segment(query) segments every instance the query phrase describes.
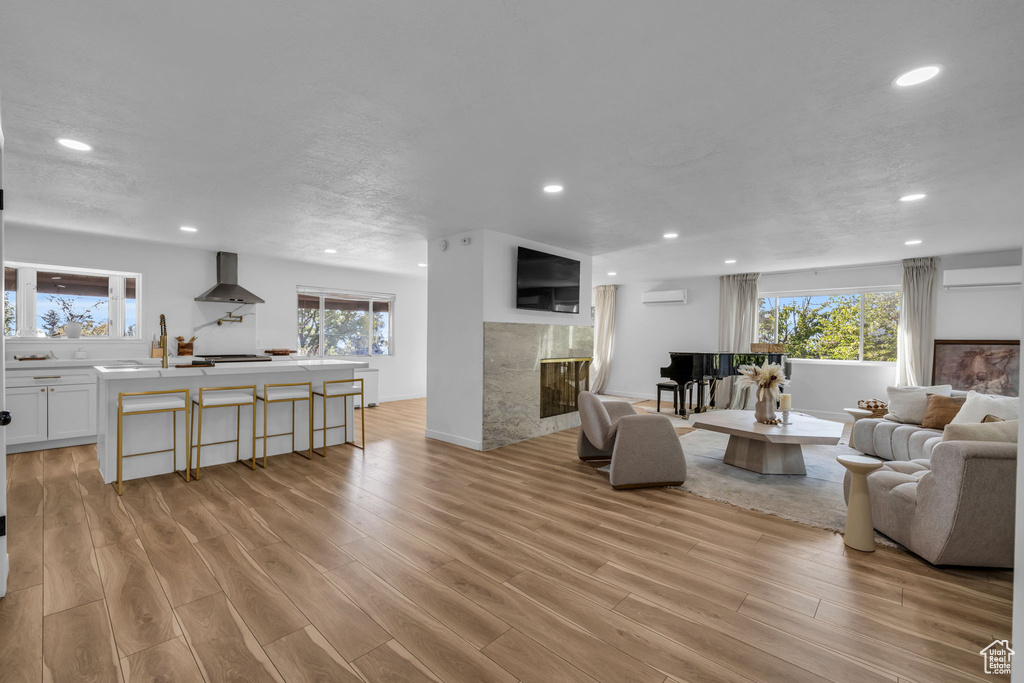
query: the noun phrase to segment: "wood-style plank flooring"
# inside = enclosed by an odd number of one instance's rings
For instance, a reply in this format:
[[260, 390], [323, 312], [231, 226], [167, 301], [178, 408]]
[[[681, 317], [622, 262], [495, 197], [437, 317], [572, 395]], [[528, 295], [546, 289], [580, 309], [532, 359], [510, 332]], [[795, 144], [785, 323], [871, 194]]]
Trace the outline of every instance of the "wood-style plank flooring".
[[425, 401], [387, 403], [367, 411], [367, 451], [334, 446], [327, 457], [274, 456], [265, 472], [231, 464], [203, 470], [201, 480], [188, 485], [173, 475], [128, 482], [122, 498], [98, 478], [94, 445], [7, 456], [11, 586], [0, 604], [0, 678], [7, 681], [300, 681], [381, 682], [447, 681], [661, 683], [668, 681], [795, 681], [906, 682], [986, 681], [979, 649], [1010, 634], [1012, 572], [934, 568], [906, 553], [882, 547], [872, 555], [848, 550], [834, 534], [666, 489], [613, 492], [604, 476], [575, 458], [575, 429], [482, 453], [424, 439]]

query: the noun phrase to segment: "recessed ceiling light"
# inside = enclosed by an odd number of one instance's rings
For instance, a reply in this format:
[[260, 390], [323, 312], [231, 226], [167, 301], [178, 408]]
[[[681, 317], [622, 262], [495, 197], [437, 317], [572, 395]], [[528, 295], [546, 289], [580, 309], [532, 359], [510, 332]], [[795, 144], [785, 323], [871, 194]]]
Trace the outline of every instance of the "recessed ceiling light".
[[419, 262], [418, 267], [424, 268], [428, 266], [428, 264], [426, 263], [420, 263]]
[[725, 264], [735, 264], [737, 261], [734, 259], [729, 259], [724, 261]]
[[671, 239], [676, 238], [678, 237], [678, 233], [671, 232], [663, 234], [665, 235], [662, 236], [667, 239]]
[[562, 192], [564, 188], [561, 185], [553, 184], [544, 186], [543, 190], [545, 193], [549, 193], [553, 194]]
[[909, 240], [905, 242], [905, 245], [910, 246], [918, 245], [922, 244], [922, 240], [918, 239], [914, 239], [916, 240]]
[[936, 76], [940, 71], [940, 66], [926, 66], [907, 72], [900, 76], [894, 81], [897, 86], [911, 86], [919, 84], [929, 80]]
[[92, 146], [86, 143], [71, 139], [61, 138], [56, 141], [64, 147], [77, 151], [92, 151]]
[[911, 194], [900, 197], [899, 201], [904, 202], [911, 202], [920, 200], [926, 197], [927, 195], [923, 193], [914, 193], [916, 194]]
[[610, 276], [615, 276], [618, 274], [615, 272], [608, 272], [607, 275]]
[[337, 250], [332, 248], [326, 248], [325, 250], [324, 248], [324, 253], [329, 254], [333, 254], [337, 253]]
[[66, 288], [66, 285], [61, 284], [57, 284], [57, 287], [60, 288]]
[[189, 232], [192, 233], [197, 232], [197, 228], [190, 226], [180, 226], [180, 230], [185, 232]]
[[50, 278], [53, 280], [60, 280], [63, 278], [60, 276], [54, 276]]

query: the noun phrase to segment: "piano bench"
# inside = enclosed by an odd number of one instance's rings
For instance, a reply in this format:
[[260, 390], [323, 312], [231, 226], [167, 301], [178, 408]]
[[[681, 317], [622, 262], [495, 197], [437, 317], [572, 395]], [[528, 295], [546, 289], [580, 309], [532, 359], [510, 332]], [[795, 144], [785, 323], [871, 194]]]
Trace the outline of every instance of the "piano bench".
[[679, 387], [677, 382], [671, 380], [669, 381], [659, 382], [657, 385], [657, 412], [661, 412], [660, 408], [662, 393], [664, 391], [672, 392], [673, 400], [673, 413], [678, 415], [679, 409]]

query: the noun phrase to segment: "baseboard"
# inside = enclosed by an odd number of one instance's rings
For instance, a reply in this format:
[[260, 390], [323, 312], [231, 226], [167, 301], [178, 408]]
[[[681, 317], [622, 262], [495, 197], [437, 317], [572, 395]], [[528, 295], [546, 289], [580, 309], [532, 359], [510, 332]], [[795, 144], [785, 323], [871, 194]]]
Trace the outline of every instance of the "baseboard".
[[794, 411], [799, 412], [821, 419], [842, 422], [852, 422], [853, 418], [848, 414], [844, 412], [834, 412], [807, 410]]
[[442, 441], [479, 451], [483, 451], [482, 441], [477, 441], [428, 429], [424, 433], [426, 438]]
[[[657, 400], [657, 396], [653, 394], [639, 393], [614, 390], [615, 389], [606, 389], [602, 395], [620, 396], [620, 397], [650, 400]], [[665, 393], [664, 397], [671, 405], [671, 396]]]
[[97, 443], [97, 436], [89, 436], [64, 439], [51, 440], [39, 442], [15, 444], [14, 445], [8, 444], [6, 448], [6, 453], [11, 454], [70, 447]]
[[379, 403], [393, 402], [406, 400], [421, 399], [426, 397], [426, 393], [421, 393], [419, 394], [415, 394], [401, 395], [382, 397], [379, 399]]
[[0, 598], [5, 597], [7, 590], [7, 584], [9, 573], [9, 556], [5, 551], [0, 559]]

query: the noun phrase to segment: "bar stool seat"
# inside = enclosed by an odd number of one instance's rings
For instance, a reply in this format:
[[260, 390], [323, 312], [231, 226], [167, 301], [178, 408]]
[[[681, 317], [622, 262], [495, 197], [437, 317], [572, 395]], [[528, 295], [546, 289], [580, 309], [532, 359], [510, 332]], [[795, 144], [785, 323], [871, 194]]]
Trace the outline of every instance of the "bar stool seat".
[[217, 392], [211, 396], [212, 392], [206, 392], [202, 397], [202, 403], [198, 397], [193, 398], [193, 403], [205, 406], [214, 406], [244, 404], [252, 404], [255, 400], [252, 392], [229, 390]]
[[[323, 381], [323, 389], [313, 388], [313, 394], [321, 398], [322, 414], [322, 426], [312, 431], [323, 433], [323, 446], [321, 451], [313, 450], [316, 454], [326, 457], [327, 443], [327, 434], [329, 430], [344, 429], [344, 443], [365, 450], [365, 402], [362, 378]], [[348, 427], [347, 418], [349, 397], [360, 397], [361, 445], [348, 439]], [[327, 418], [327, 400], [331, 398], [342, 398], [342, 408], [343, 422], [336, 425], [328, 425]]]
[[180, 397], [169, 395], [161, 396], [126, 396], [122, 402], [122, 413], [132, 413], [163, 410], [169, 410], [184, 409], [186, 406], [185, 400]]
[[[256, 469], [256, 397], [257, 387], [253, 385], [227, 387], [203, 387], [192, 400], [193, 408], [191, 414], [194, 419], [198, 414], [198, 435], [192, 442], [189, 451], [184, 481], [188, 482], [194, 477], [197, 481], [200, 477], [202, 451], [204, 447], [234, 443], [236, 450], [236, 462], [242, 462], [252, 469]], [[212, 442], [203, 442], [203, 421], [204, 409], [236, 407], [235, 425], [236, 429], [235, 438]], [[241, 418], [241, 407], [251, 407], [252, 416], [251, 451], [251, 459], [249, 463], [240, 460]], [[196, 449], [196, 470], [192, 470], [192, 448]], [[189, 433], [191, 438], [194, 420], [190, 420]]]
[[[173, 460], [172, 470], [177, 472], [177, 412], [185, 412], [185, 428], [189, 427], [190, 408], [189, 389], [141, 392], [122, 392], [118, 394], [118, 403], [116, 437], [116, 480], [113, 485], [119, 496], [123, 494], [123, 463], [125, 458], [151, 455], [171, 452]], [[124, 453], [124, 420], [129, 415], [139, 416], [159, 414], [171, 413], [171, 437], [172, 443], [170, 448], [134, 453]], [[191, 433], [186, 428], [185, 441], [186, 457], [191, 453]]]
[[296, 400], [308, 400], [309, 396], [309, 389], [297, 386], [285, 386], [275, 387], [271, 386], [266, 388], [266, 390], [258, 394], [259, 400], [266, 400], [264, 396], [268, 397], [271, 402], [275, 401]]

